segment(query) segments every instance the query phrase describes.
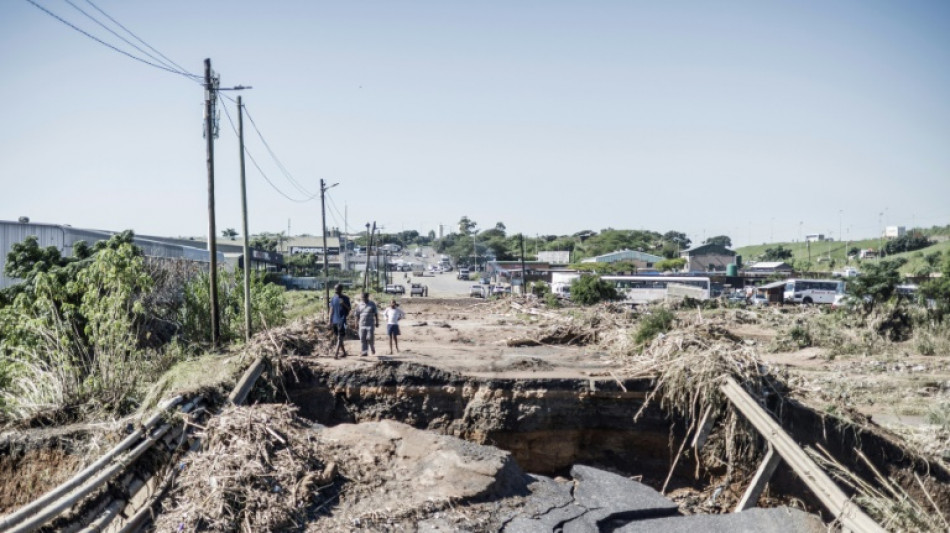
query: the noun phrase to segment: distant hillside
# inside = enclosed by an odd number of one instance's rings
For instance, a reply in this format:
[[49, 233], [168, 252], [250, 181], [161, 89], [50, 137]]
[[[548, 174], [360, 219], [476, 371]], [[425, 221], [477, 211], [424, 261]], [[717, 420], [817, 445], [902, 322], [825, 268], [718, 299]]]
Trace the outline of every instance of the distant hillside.
[[[834, 241], [815, 242], [806, 244], [801, 242], [784, 242], [741, 247], [735, 251], [742, 256], [744, 264], [757, 261], [766, 249], [781, 246], [792, 251], [793, 255], [788, 263], [800, 263], [809, 260], [809, 250], [810, 248], [811, 271], [828, 271], [839, 270], [845, 266], [854, 266], [860, 270], [860, 261], [847, 262], [847, 251], [852, 248], [880, 250], [882, 240], [878, 239], [865, 240], [844, 242]], [[923, 255], [938, 251], [945, 255], [950, 254], [950, 240], [944, 231], [948, 231], [948, 228], [936, 228], [943, 231], [923, 230], [931, 239], [940, 242], [920, 250], [891, 255], [887, 259], [905, 257], [909, 262], [901, 268], [901, 273], [914, 273], [924, 265]]]

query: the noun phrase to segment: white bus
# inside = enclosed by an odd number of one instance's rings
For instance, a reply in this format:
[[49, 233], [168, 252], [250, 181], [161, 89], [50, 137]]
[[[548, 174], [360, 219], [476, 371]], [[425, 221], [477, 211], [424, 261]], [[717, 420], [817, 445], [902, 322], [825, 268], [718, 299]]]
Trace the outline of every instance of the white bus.
[[623, 297], [625, 303], [638, 305], [666, 299], [671, 287], [686, 288], [685, 294], [698, 299], [709, 299], [711, 294], [711, 283], [709, 277], [675, 276], [602, 276], [601, 279], [612, 284]]
[[843, 295], [845, 291], [845, 282], [837, 280], [790, 279], [786, 281], [784, 293], [784, 301], [790, 303], [802, 303], [806, 304], [819, 303], [825, 303], [830, 304], [835, 303], [836, 295]]

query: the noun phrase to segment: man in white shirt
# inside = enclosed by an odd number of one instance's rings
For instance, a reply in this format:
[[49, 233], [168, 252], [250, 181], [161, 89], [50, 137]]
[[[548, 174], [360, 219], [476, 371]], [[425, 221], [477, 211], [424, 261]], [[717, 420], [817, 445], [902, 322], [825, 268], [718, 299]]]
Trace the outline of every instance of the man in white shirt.
[[387, 335], [389, 339], [390, 354], [393, 354], [393, 347], [395, 344], [395, 349], [397, 353], [399, 352], [398, 343], [398, 337], [400, 333], [398, 322], [405, 317], [405, 313], [399, 308], [399, 304], [394, 300], [392, 300], [390, 307], [386, 309], [384, 314], [387, 321]]

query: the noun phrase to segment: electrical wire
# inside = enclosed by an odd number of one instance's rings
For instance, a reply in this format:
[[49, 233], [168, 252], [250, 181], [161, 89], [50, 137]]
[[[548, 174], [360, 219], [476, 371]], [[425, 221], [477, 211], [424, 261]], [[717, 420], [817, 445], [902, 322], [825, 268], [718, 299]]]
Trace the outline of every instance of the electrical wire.
[[[244, 152], [250, 160], [252, 164], [258, 171], [267, 183], [279, 194], [288, 200], [297, 203], [305, 203], [313, 200], [317, 195], [302, 199], [297, 199], [290, 196], [284, 192], [268, 177], [246, 146], [244, 146]], [[239, 137], [239, 134], [232, 118], [226, 104], [219, 98], [218, 102], [224, 110], [226, 116], [236, 137]]]
[[[169, 64], [184, 72], [187, 70], [185, 69], [153, 47], [104, 11], [90, 0], [86, 0], [87, 3], [111, 21], [149, 49], [165, 60], [166, 64]], [[154, 57], [149, 54], [150, 57]]]
[[[168, 63], [164, 60], [159, 58], [144, 50], [116, 32], [98, 19], [81, 8], [70, 0], [63, 0], [68, 4], [85, 16], [104, 29], [127, 44], [161, 65], [170, 69], [174, 66], [183, 71], [181, 67], [176, 65], [172, 62]], [[107, 17], [114, 22], [114, 20], [106, 14]]]
[[295, 179], [293, 177], [276, 155], [261, 133], [246, 105], [245, 108], [245, 113], [261, 141], [278, 167], [282, 172], [287, 180], [301, 193], [305, 196], [312, 197], [310, 198], [317, 196], [305, 188]]
[[344, 229], [348, 234], [351, 229], [347, 222], [347, 218], [344, 214], [340, 212], [339, 208], [336, 206], [335, 202], [330, 194], [327, 194], [326, 197], [330, 201], [331, 209], [331, 213], [336, 210], [336, 214], [343, 218], [344, 222], [343, 226], [345, 226]]
[[71, 28], [76, 31], [106, 47], [118, 53], [137, 61], [155, 68], [183, 76], [195, 82], [203, 77], [182, 70], [178, 70], [159, 64], [152, 62], [137, 56], [108, 43], [71, 23], [39, 4], [33, 0], [25, 0], [29, 3], [46, 14]]

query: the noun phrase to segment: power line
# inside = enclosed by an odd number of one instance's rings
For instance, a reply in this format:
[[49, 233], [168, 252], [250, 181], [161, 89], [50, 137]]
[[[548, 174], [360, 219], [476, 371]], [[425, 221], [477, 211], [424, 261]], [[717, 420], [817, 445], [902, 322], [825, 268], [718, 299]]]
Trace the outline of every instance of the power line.
[[152, 62], [120, 49], [112, 44], [106, 42], [71, 23], [39, 4], [33, 0], [25, 0], [35, 7], [55, 19], [87, 37], [112, 50], [134, 60], [161, 70], [184, 76], [194, 81], [198, 80], [202, 77], [182, 70], [178, 70], [159, 64]]
[[331, 207], [340, 217], [344, 219], [344, 231], [350, 232], [350, 226], [346, 222], [347, 217], [343, 214], [340, 211], [332, 197], [328, 193], [327, 197], [330, 201]]
[[[244, 152], [251, 161], [254, 166], [269, 185], [279, 194], [290, 201], [298, 203], [305, 203], [313, 200], [316, 196], [311, 196], [302, 200], [293, 198], [285, 193], [273, 183], [258, 163], [246, 146], [244, 146]], [[236, 136], [238, 135], [237, 129], [234, 123], [226, 104], [219, 101], [221, 108], [223, 108], [227, 119], [232, 129]]]
[[86, 0], [86, 2], [99, 12], [149, 49], [157, 54], [169, 64], [184, 72], [187, 70], [160, 52], [112, 17], [96, 5], [90, 0]]
[[245, 105], [245, 112], [255, 131], [263, 144], [280, 170], [281, 170], [287, 180], [300, 192], [306, 196], [312, 198], [316, 196], [316, 194], [312, 193], [295, 180], [291, 174], [281, 162], [263, 136], [250, 113]]
[[[110, 33], [124, 42], [163, 66], [171, 69], [173, 65], [162, 60], [141, 48], [116, 32], [98, 19], [85, 11], [70, 0], [63, 0], [68, 4], [85, 16]], [[185, 70], [180, 67], [177, 68], [180, 70]], [[115, 21], [110, 16], [109, 19]]]

